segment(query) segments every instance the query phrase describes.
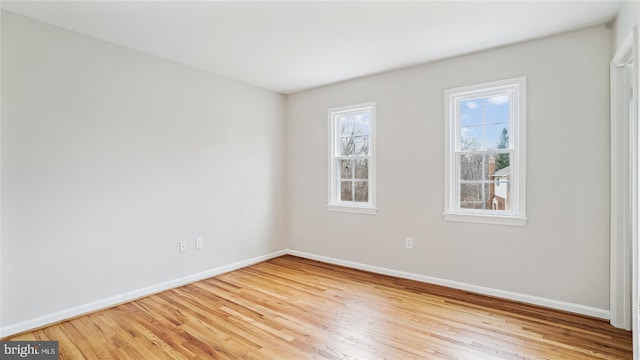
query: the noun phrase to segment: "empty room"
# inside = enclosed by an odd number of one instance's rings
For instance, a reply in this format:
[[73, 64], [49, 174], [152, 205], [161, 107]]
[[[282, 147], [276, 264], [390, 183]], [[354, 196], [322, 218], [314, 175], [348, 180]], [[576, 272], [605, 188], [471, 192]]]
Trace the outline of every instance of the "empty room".
[[101, 359], [638, 359], [639, 274], [638, 257], [639, 141], [638, 106], [640, 2], [632, 1], [283, 1], [1, 1], [0, 204], [0, 359]]

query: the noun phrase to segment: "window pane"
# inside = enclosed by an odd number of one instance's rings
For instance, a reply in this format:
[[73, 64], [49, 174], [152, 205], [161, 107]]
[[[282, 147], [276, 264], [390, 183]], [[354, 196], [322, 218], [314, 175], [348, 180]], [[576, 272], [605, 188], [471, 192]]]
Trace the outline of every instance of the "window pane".
[[341, 181], [341, 201], [353, 201], [352, 182], [350, 181]]
[[366, 181], [356, 181], [355, 183], [354, 181], [355, 189], [355, 201], [358, 202], [367, 202], [368, 200], [368, 182]]
[[483, 103], [481, 98], [478, 99], [473, 99], [461, 101], [459, 109], [460, 115], [460, 124], [463, 126], [467, 125], [482, 124], [482, 107]]
[[472, 180], [479, 181], [485, 179], [488, 173], [488, 159], [486, 155], [472, 155], [464, 154], [460, 156], [460, 180]]
[[498, 95], [490, 97], [486, 99], [490, 104], [495, 104], [499, 105], [506, 104], [508, 105], [509, 100], [509, 96], [506, 94], [501, 94], [503, 95]]
[[509, 134], [509, 129], [510, 127], [508, 123], [501, 123], [497, 124], [493, 124], [468, 126], [462, 126], [460, 129], [461, 151], [470, 150], [504, 149], [510, 148]]
[[349, 160], [340, 160], [340, 167], [341, 169], [340, 174], [340, 178], [343, 179], [352, 179], [353, 171], [353, 161]]
[[479, 154], [463, 154], [459, 155], [460, 171], [460, 180], [465, 181], [498, 180], [508, 181], [510, 174], [510, 155], [508, 154], [487, 154], [483, 155]]
[[354, 153], [354, 138], [352, 137], [349, 137], [345, 138], [340, 138], [341, 142], [340, 147], [341, 145], [340, 151], [340, 155], [345, 156], [353, 155]]
[[510, 118], [510, 97], [506, 94], [502, 95], [499, 95], [487, 98], [484, 99], [484, 111], [485, 119], [487, 123], [495, 123], [499, 122], [504, 123], [508, 123]]
[[365, 136], [369, 135], [369, 119], [370, 117], [368, 112], [366, 113], [362, 113], [355, 116], [354, 127], [353, 135], [356, 136]]
[[462, 151], [469, 150], [480, 150], [482, 146], [483, 139], [482, 126], [462, 126], [460, 129], [460, 139], [461, 143], [460, 145]]
[[353, 135], [354, 123], [354, 116], [350, 115], [345, 115], [347, 116], [341, 116], [339, 120], [339, 131], [340, 137], [350, 137]]
[[493, 184], [486, 183], [482, 185], [483, 194], [482, 192], [484, 208], [491, 211], [492, 207], [491, 208], [492, 195], [491, 191], [493, 188]]
[[497, 182], [496, 183], [486, 184], [490, 187], [489, 191], [490, 193], [491, 205], [491, 210], [509, 210], [510, 194], [510, 182]]
[[510, 148], [509, 135], [509, 123], [505, 124], [496, 124], [490, 125], [483, 127], [484, 133], [485, 131], [484, 137], [485, 143], [483, 149], [505, 149]]
[[490, 171], [489, 175], [494, 175], [490, 180], [503, 181], [508, 181], [511, 175], [510, 166], [510, 154], [494, 154], [495, 167], [493, 172]]
[[368, 141], [368, 137], [366, 136], [359, 136], [353, 138], [354, 146], [354, 151], [355, 155], [368, 155], [369, 151]]
[[474, 183], [461, 183], [460, 202], [460, 208], [469, 209], [482, 209], [491, 210], [491, 199], [492, 199], [490, 191], [491, 187], [490, 184]]
[[460, 208], [468, 209], [504, 210], [503, 211], [509, 210], [510, 200], [510, 181], [499, 181], [501, 182], [479, 183], [462, 183], [460, 187]]
[[509, 136], [510, 130], [510, 96], [507, 94], [496, 94], [498, 95], [488, 97], [472, 99], [461, 101], [459, 105], [460, 146], [461, 150], [481, 150], [501, 148], [510, 148]]
[[355, 179], [368, 179], [368, 160], [358, 160], [356, 161], [355, 162]]
[[485, 209], [485, 201], [483, 197], [484, 195], [482, 191], [483, 187], [481, 183], [464, 183], [460, 185], [460, 208], [467, 209]]

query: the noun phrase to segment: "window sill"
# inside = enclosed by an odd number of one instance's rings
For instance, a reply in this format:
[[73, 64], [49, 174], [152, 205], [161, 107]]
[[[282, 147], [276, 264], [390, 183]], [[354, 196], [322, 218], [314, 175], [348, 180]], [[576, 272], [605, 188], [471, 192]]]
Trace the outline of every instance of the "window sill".
[[527, 217], [513, 216], [487, 215], [483, 214], [474, 214], [460, 213], [445, 212], [443, 215], [445, 220], [448, 221], [465, 222], [500, 225], [521, 226], [526, 226]]
[[329, 211], [336, 212], [355, 213], [359, 214], [376, 215], [377, 209], [373, 207], [365, 206], [338, 205], [328, 205], [327, 207]]

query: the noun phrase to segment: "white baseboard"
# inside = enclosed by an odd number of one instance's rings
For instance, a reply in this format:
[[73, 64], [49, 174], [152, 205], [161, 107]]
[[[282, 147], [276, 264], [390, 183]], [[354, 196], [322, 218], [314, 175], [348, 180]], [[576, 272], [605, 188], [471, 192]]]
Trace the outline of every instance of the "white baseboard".
[[293, 250], [286, 249], [219, 267], [126, 293], [75, 307], [0, 328], [0, 338], [2, 338], [48, 325], [139, 299], [151, 295], [246, 267], [264, 261], [287, 254], [351, 268], [386, 275], [439, 285], [480, 294], [537, 305], [603, 319], [610, 320], [610, 314], [608, 310], [555, 300], [464, 283], [375, 266]]
[[0, 328], [0, 338], [6, 337], [83, 315], [132, 301], [151, 295], [209, 278], [239, 269], [273, 258], [287, 254], [286, 250], [281, 250], [272, 253], [237, 262], [165, 282], [111, 297], [64, 310]]
[[328, 263], [371, 272], [386, 275], [428, 283], [490, 296], [505, 299], [561, 310], [606, 320], [610, 320], [610, 311], [593, 307], [545, 298], [496, 289], [460, 282], [443, 279], [396, 270], [328, 257], [292, 250], [286, 250], [286, 253], [292, 255]]

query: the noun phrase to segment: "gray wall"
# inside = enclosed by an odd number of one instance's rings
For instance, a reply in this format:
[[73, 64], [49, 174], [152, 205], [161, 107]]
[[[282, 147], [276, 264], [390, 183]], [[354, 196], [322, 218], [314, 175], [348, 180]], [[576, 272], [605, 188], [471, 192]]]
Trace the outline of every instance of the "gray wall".
[[[607, 312], [609, 307], [609, 64], [612, 51], [612, 31], [604, 25], [548, 38], [337, 84], [295, 94], [286, 98], [289, 200], [288, 211], [290, 248], [298, 251], [452, 281], [590, 307]], [[443, 91], [448, 88], [522, 76], [527, 76], [527, 192], [527, 226], [519, 227], [447, 222], [443, 219]], [[378, 212], [376, 216], [327, 212], [327, 107], [377, 101]], [[413, 236], [414, 249], [404, 249], [405, 236]]]
[[[5, 327], [287, 248], [308, 253], [484, 287], [609, 310], [609, 63], [614, 41], [612, 31], [603, 26], [328, 86], [284, 97], [280, 95], [2, 11], [1, 207], [0, 326]], [[528, 225], [517, 227], [447, 222], [443, 220], [443, 89], [524, 75], [528, 81]], [[376, 216], [327, 212], [327, 108], [369, 101], [377, 102], [378, 212]], [[192, 238], [205, 237], [205, 250], [194, 251]], [[178, 254], [178, 240], [188, 240], [188, 253]], [[404, 249], [404, 237], [414, 237], [414, 249]], [[628, 25], [620, 24], [615, 32], [622, 33]]]
[[[284, 195], [283, 96], [207, 73], [2, 11], [2, 179], [1, 326], [6, 326], [286, 248], [283, 215]], [[205, 249], [194, 251], [193, 237], [204, 236]], [[187, 240], [188, 252], [178, 254], [178, 240]]]

